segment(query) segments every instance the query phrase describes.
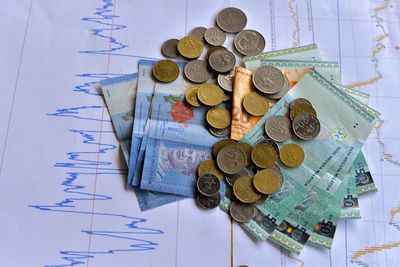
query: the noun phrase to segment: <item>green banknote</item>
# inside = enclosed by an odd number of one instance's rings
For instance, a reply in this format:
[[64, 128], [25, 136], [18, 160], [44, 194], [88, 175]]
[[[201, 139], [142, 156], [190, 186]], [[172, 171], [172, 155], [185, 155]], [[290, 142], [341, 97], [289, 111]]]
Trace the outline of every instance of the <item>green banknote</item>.
[[[286, 220], [294, 208], [298, 206], [299, 213], [311, 213], [315, 203], [327, 207], [331, 202], [319, 203], [327, 198], [337, 196], [337, 192], [343, 190], [340, 200], [341, 202], [347, 185], [346, 176], [363, 143], [373, 128], [377, 120], [377, 113], [372, 113], [363, 107], [363, 104], [343, 92], [313, 69], [303, 76], [296, 86], [277, 103], [246, 135], [242, 140], [253, 145], [264, 138], [264, 125], [267, 119], [274, 115], [286, 115], [291, 101], [296, 98], [305, 98], [310, 100], [317, 112], [321, 125], [321, 132], [315, 140], [303, 141], [293, 138], [284, 143], [297, 143], [303, 147], [306, 157], [302, 165], [294, 169], [290, 169], [282, 166], [282, 170], [285, 180], [292, 189], [293, 194], [283, 194], [275, 199], [273, 194], [261, 205], [265, 209], [260, 209], [264, 214], [275, 220], [277, 227], [271, 234], [270, 238], [293, 251], [300, 251], [303, 245], [311, 234], [315, 226], [326, 213], [314, 215], [309, 219], [318, 221], [314, 225], [306, 220], [303, 225], [294, 220]], [[284, 205], [278, 205], [280, 209], [274, 209], [270, 202], [279, 201]], [[333, 207], [341, 206], [339, 201], [339, 205], [331, 205], [336, 217], [340, 216], [340, 211]], [[289, 225], [287, 229], [283, 228], [281, 224], [284, 220]], [[325, 224], [329, 224], [329, 221], [321, 221]]]

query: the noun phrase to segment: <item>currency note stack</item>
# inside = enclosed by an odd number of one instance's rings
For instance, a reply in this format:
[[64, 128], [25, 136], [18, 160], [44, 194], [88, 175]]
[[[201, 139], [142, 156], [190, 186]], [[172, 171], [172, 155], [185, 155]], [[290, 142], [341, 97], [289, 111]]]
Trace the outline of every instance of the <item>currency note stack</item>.
[[[241, 9], [225, 8], [217, 15], [215, 28], [196, 27], [188, 36], [167, 40], [161, 47], [162, 55], [178, 60], [139, 60], [137, 73], [101, 81], [101, 87], [128, 170], [127, 185], [135, 194], [140, 207], [143, 211], [187, 198], [196, 198], [194, 208], [210, 209], [220, 207], [257, 240], [275, 242], [289, 250], [298, 253], [308, 244], [330, 248], [339, 219], [356, 219], [361, 217], [358, 195], [377, 191], [361, 149], [379, 118], [379, 113], [368, 106], [369, 95], [341, 85], [340, 68], [338, 62], [325, 62], [316, 44], [263, 53], [266, 45], [264, 37], [255, 30], [246, 29], [247, 17]], [[235, 51], [229, 51], [226, 39], [227, 34], [235, 35], [234, 42]]]

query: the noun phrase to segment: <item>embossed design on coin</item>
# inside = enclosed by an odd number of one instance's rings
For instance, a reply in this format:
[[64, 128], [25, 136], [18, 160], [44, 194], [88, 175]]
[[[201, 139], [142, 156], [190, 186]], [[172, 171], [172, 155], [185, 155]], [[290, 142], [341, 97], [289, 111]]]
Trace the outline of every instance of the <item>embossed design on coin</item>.
[[274, 165], [276, 161], [277, 157], [275, 150], [272, 145], [264, 143], [258, 143], [253, 149], [251, 155], [253, 163], [257, 166], [261, 168], [268, 168]]
[[279, 115], [276, 115], [271, 117], [266, 121], [265, 126], [265, 131], [268, 136], [269, 137], [273, 140], [277, 142], [282, 142], [288, 140], [291, 136], [291, 121], [287, 117]]
[[291, 109], [297, 104], [301, 103], [305, 103], [311, 106], [312, 106], [311, 102], [308, 100], [304, 98], [297, 98], [293, 100], [290, 104], [290, 109]]
[[246, 111], [250, 114], [254, 116], [263, 116], [269, 109], [269, 102], [267, 98], [263, 95], [257, 92], [253, 91], [244, 96], [243, 101], [243, 106]]
[[232, 146], [227, 146], [221, 149], [219, 152], [217, 156], [217, 164], [221, 171], [222, 170], [224, 173], [229, 174], [234, 174], [238, 173], [244, 169], [246, 164], [246, 156], [242, 149], [241, 149], [235, 145], [230, 145]]
[[230, 139], [225, 139], [218, 141], [213, 147], [213, 153], [214, 157], [217, 157], [218, 154], [221, 149], [227, 146], [231, 145], [235, 145], [237, 143], [234, 140]]
[[195, 107], [200, 107], [201, 105], [198, 100], [197, 95], [198, 91], [198, 87], [190, 87], [185, 93], [185, 98], [187, 102], [191, 105]]
[[236, 174], [229, 174], [225, 175], [225, 178], [227, 182], [230, 186], [233, 186], [237, 179], [243, 176], [248, 176], [249, 174], [247, 170], [245, 169], [242, 170], [242, 171]]
[[209, 67], [207, 62], [203, 60], [192, 60], [187, 63], [184, 68], [184, 73], [187, 78], [191, 81], [195, 83], [203, 83], [207, 81], [212, 78], [212, 73]]
[[260, 171], [255, 174], [254, 178], [253, 183], [255, 187], [260, 193], [265, 194], [270, 194], [276, 192], [281, 186], [283, 182], [280, 175], [279, 175], [274, 171], [269, 169], [265, 169]]
[[215, 160], [206, 160], [202, 161], [198, 167], [197, 173], [198, 171], [198, 176], [200, 177], [207, 173], [209, 173], [213, 174], [219, 178], [221, 181], [224, 177], [224, 175], [218, 168]]
[[202, 84], [201, 86], [200, 84], [198, 91], [198, 95], [197, 95], [200, 102], [208, 106], [215, 106], [219, 104], [223, 101], [224, 97], [224, 93], [222, 89], [218, 86], [214, 84]]
[[217, 137], [224, 137], [229, 135], [230, 133], [230, 127], [228, 127], [220, 129], [215, 128], [211, 126], [209, 126], [208, 129], [211, 134]]
[[174, 62], [170, 60], [161, 60], [155, 64], [152, 70], [154, 77], [159, 81], [167, 83], [176, 80], [180, 72], [178, 65]]
[[219, 192], [214, 195], [210, 196], [206, 196], [201, 194], [197, 194], [197, 201], [200, 207], [204, 208], [205, 209], [212, 209], [218, 207], [221, 201], [221, 195]]
[[234, 67], [236, 63], [236, 59], [232, 52], [229, 51], [224, 49], [220, 49], [215, 51], [210, 55], [209, 59], [209, 63], [212, 69], [216, 70], [215, 71], [224, 73], [233, 70]]
[[262, 92], [268, 94], [273, 94], [277, 93], [281, 90], [283, 86], [285, 81], [284, 76], [280, 70], [274, 67], [270, 66], [262, 66], [258, 68], [257, 68], [253, 74], [252, 79], [255, 87]]
[[231, 122], [231, 114], [229, 110], [225, 108], [217, 106], [209, 110], [206, 115], [206, 119], [209, 125], [217, 129], [223, 129], [229, 126]]
[[284, 77], [285, 81], [284, 84], [279, 92], [275, 94], [269, 94], [268, 97], [269, 99], [278, 100], [284, 96], [290, 89], [290, 83], [287, 77], [285, 75]]
[[237, 8], [230, 7], [222, 10], [218, 13], [216, 20], [217, 25], [223, 30], [226, 32], [232, 33], [236, 33], [244, 29], [247, 23], [247, 18], [244, 12], [241, 10]]
[[208, 30], [204, 27], [197, 27], [195, 28], [190, 32], [189, 36], [193, 36], [196, 37], [203, 42], [205, 42], [204, 37], [205, 31]]
[[234, 220], [238, 222], [243, 223], [250, 221], [253, 217], [255, 213], [254, 209], [256, 208], [253, 205], [249, 204], [245, 204], [234, 201], [230, 203], [230, 214]]
[[223, 73], [218, 74], [217, 79], [217, 81], [220, 87], [225, 90], [229, 92], [232, 92], [233, 84], [233, 79], [234, 73], [233, 71], [227, 74], [221, 74]]
[[299, 114], [306, 113], [310, 113], [316, 116], [317, 115], [315, 110], [312, 106], [305, 102], [301, 102], [293, 105], [292, 109], [290, 109], [290, 119], [293, 121]]
[[304, 113], [297, 115], [294, 120], [292, 125], [295, 135], [301, 139], [306, 140], [311, 140], [318, 136], [318, 135], [320, 131], [320, 123], [316, 116], [310, 113]]
[[205, 39], [208, 44], [215, 46], [222, 46], [224, 43], [226, 39], [226, 34], [217, 27], [213, 27], [206, 30], [205, 35]]
[[238, 51], [240, 53], [246, 56], [255, 55], [260, 53], [264, 50], [265, 46], [265, 40], [263, 36], [258, 32], [253, 30], [243, 30], [237, 34], [234, 40], [234, 43], [235, 47]]
[[262, 195], [258, 192], [255, 189], [253, 185], [253, 177], [249, 176], [241, 176], [235, 183], [233, 187], [234, 194], [238, 200], [239, 200], [244, 203], [252, 203], [260, 199]]
[[270, 144], [274, 149], [278, 156], [279, 154], [279, 145], [276, 143], [277, 142], [271, 139], [266, 138], [261, 140], [257, 143], [262, 144], [260, 143]]
[[305, 154], [304, 151], [300, 145], [296, 144], [286, 144], [280, 148], [280, 159], [285, 166], [293, 168], [298, 166], [301, 165], [305, 158]]
[[170, 39], [166, 41], [165, 41], [161, 48], [163, 54], [167, 57], [174, 58], [178, 56], [179, 54], [177, 47], [179, 40], [175, 39]]
[[198, 58], [201, 54], [203, 50], [203, 44], [201, 40], [200, 40], [196, 37], [190, 36], [186, 36], [179, 40], [178, 44], [177, 45], [178, 50], [182, 56], [183, 56], [190, 59]]
[[243, 150], [246, 155], [246, 160], [247, 158], [246, 165], [247, 166], [251, 165], [251, 152], [253, 148], [250, 144], [243, 142], [239, 142], [238, 141], [237, 146]]
[[207, 173], [197, 179], [197, 188], [200, 193], [207, 196], [211, 196], [216, 194], [219, 192], [220, 186], [220, 182], [219, 178], [215, 175], [213, 174]]

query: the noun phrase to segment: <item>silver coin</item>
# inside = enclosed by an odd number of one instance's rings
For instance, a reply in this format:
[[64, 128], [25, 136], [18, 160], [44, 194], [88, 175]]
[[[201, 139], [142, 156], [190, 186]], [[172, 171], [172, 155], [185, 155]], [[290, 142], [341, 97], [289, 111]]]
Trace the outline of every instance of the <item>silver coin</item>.
[[195, 28], [190, 32], [189, 36], [193, 36], [198, 38], [199, 39], [203, 42], [205, 42], [204, 36], [205, 32], [207, 29], [204, 27], [197, 27]]
[[230, 7], [224, 9], [220, 11], [218, 15], [217, 14], [216, 22], [219, 27], [226, 32], [232, 33], [236, 33], [244, 29], [247, 23], [247, 18], [244, 12], [241, 10], [237, 8]]
[[234, 220], [238, 221], [236, 222], [244, 223], [249, 221], [253, 218], [255, 211], [254, 212], [255, 207], [254, 206], [250, 204], [246, 204], [234, 201], [230, 204], [229, 211], [230, 209], [230, 214]]
[[267, 97], [271, 99], [278, 100], [284, 96], [290, 89], [290, 84], [288, 79], [285, 75], [284, 77], [285, 81], [284, 84], [279, 92], [275, 94], [268, 94]]
[[292, 123], [293, 131], [297, 137], [303, 140], [311, 140], [318, 136], [318, 135], [320, 131], [320, 123], [316, 116], [310, 113], [302, 113], [298, 115], [297, 115]]
[[197, 181], [197, 188], [200, 193], [206, 196], [210, 196], [214, 195], [218, 193], [220, 188], [220, 182], [219, 178], [215, 175], [210, 173], [206, 173], [198, 178]]
[[208, 44], [215, 46], [222, 46], [224, 43], [226, 39], [226, 34], [217, 27], [213, 27], [206, 30], [205, 35], [205, 39]]
[[249, 174], [247, 170], [245, 169], [244, 169], [238, 173], [234, 174], [229, 174], [225, 175], [225, 178], [228, 184], [233, 187], [233, 186], [237, 179], [243, 176], [248, 176]]
[[179, 56], [179, 53], [177, 47], [179, 40], [175, 39], [170, 39], [166, 41], [165, 41], [162, 46], [161, 49], [162, 53], [167, 57], [172, 58]]
[[209, 126], [208, 129], [211, 134], [217, 137], [225, 137], [229, 135], [230, 133], [230, 126], [226, 128], [221, 129], [217, 129], [213, 127]]
[[234, 68], [236, 63], [236, 59], [233, 53], [227, 50], [220, 49], [215, 51], [210, 55], [209, 59], [209, 63], [212, 69], [216, 70], [214, 71], [225, 73], [230, 71]]
[[206, 61], [202, 60], [191, 60], [185, 65], [184, 69], [184, 73], [188, 80], [189, 80], [195, 83], [203, 83], [211, 79], [212, 75], [212, 71], [209, 67]]
[[198, 193], [196, 198], [199, 205], [201, 207], [205, 209], [211, 209], [215, 208], [220, 204], [221, 200], [221, 195], [219, 192], [214, 195], [210, 196], [206, 196], [199, 193]]
[[281, 90], [283, 86], [285, 81], [284, 76], [280, 70], [274, 67], [270, 66], [262, 66], [258, 68], [257, 68], [253, 74], [252, 77], [253, 82], [255, 87], [262, 92], [268, 94], [273, 94], [277, 93]]
[[290, 105], [290, 109], [292, 109], [296, 104], [300, 103], [304, 103], [309, 105], [312, 106], [311, 102], [308, 100], [304, 98], [297, 98], [291, 102]]
[[246, 56], [255, 55], [260, 53], [264, 50], [265, 46], [265, 40], [263, 36], [258, 32], [253, 30], [243, 30], [237, 34], [234, 40], [234, 45], [238, 52]]
[[278, 156], [279, 154], [279, 146], [274, 140], [267, 138], [265, 138], [258, 142], [259, 143], [263, 143], [270, 144], [274, 149]]
[[225, 90], [231, 92], [232, 92], [233, 84], [234, 71], [229, 72], [231, 73], [225, 74], [218, 74], [217, 79], [217, 81], [220, 87]]
[[233, 192], [233, 188], [231, 186], [227, 185], [225, 189], [225, 197], [226, 197], [231, 200], [235, 197]]
[[217, 164], [221, 171], [225, 173], [226, 174], [235, 174], [241, 172], [245, 167], [247, 160], [246, 155], [243, 150], [239, 148], [240, 147], [234, 145], [230, 145], [225, 147], [220, 150], [217, 156]]
[[207, 51], [206, 58], [207, 60], [213, 52], [217, 50], [222, 49], [227, 50], [227, 48], [223, 46], [210, 46]]
[[288, 140], [291, 136], [291, 123], [290, 119], [284, 116], [278, 115], [276, 115], [271, 117], [266, 121], [265, 126], [265, 131], [268, 136], [269, 137], [273, 140], [277, 142], [282, 142]]

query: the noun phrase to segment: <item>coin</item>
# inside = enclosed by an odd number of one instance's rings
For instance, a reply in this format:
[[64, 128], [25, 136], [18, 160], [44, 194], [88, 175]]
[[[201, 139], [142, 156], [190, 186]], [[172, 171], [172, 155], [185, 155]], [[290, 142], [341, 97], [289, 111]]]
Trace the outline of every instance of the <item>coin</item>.
[[236, 63], [236, 59], [233, 53], [227, 50], [223, 49], [218, 49], [211, 54], [209, 58], [209, 63], [212, 69], [216, 70], [214, 71], [225, 73], [231, 71], [234, 67]]
[[224, 93], [222, 89], [218, 86], [214, 84], [201, 84], [198, 90], [198, 95], [197, 95], [200, 102], [208, 106], [215, 106], [223, 102], [224, 97]]
[[220, 87], [225, 90], [229, 92], [232, 92], [233, 84], [233, 79], [234, 73], [233, 71], [226, 74], [221, 74], [223, 73], [218, 74], [217, 79], [217, 81]]
[[192, 59], [197, 58], [200, 56], [203, 50], [203, 43], [196, 37], [190, 36], [186, 36], [179, 40], [177, 47], [180, 54], [186, 58]]
[[234, 40], [234, 45], [238, 52], [246, 56], [255, 55], [260, 53], [264, 50], [265, 46], [265, 40], [263, 36], [258, 32], [253, 30], [243, 30], [237, 34]]
[[276, 161], [277, 157], [275, 150], [272, 145], [264, 143], [260, 143], [262, 144], [257, 144], [253, 149], [251, 155], [252, 160], [255, 165], [261, 168], [267, 168], [273, 166], [273, 165]]
[[205, 35], [205, 39], [208, 44], [215, 46], [219, 46], [223, 45], [226, 39], [226, 34], [217, 27], [213, 27], [206, 30]]
[[299, 102], [299, 103], [294, 104], [292, 109], [290, 109], [290, 119], [293, 121], [297, 115], [301, 114], [302, 113], [310, 113], [316, 116], [317, 115], [315, 110], [312, 106], [307, 103], [303, 102]]
[[255, 208], [254, 206], [250, 204], [246, 204], [235, 201], [231, 202], [231, 203], [229, 208], [231, 217], [238, 222], [243, 223], [250, 221], [252, 219], [255, 212], [254, 210]]
[[185, 93], [185, 98], [187, 102], [191, 105], [195, 107], [199, 107], [201, 106], [200, 102], [199, 102], [197, 97], [198, 89], [200, 87], [190, 87]]
[[277, 154], [278, 156], [279, 154], [279, 146], [274, 140], [266, 138], [265, 138], [261, 140], [257, 143], [261, 143], [259, 144], [264, 143], [269, 144], [273, 147]]
[[211, 134], [217, 137], [224, 137], [229, 135], [230, 133], [230, 127], [222, 128], [224, 129], [219, 129], [209, 126], [208, 129]]
[[[261, 197], [255, 202], [253, 203], [256, 204], [260, 204], [264, 202], [266, 199], [267, 201], [268, 195], [266, 194], [261, 194]], [[254, 217], [258, 214], [258, 210], [255, 208], [256, 209], [255, 213], [253, 217]]]
[[236, 145], [243, 150], [246, 155], [246, 166], [252, 165], [251, 164], [251, 152], [253, 148], [250, 144], [243, 142], [238, 142]]
[[234, 174], [229, 174], [225, 175], [226, 182], [231, 186], [233, 186], [237, 179], [243, 176], [248, 176], [249, 174], [247, 170], [245, 169], [244, 169], [238, 173]]
[[208, 50], [207, 51], [206, 58], [208, 59], [210, 56], [214, 51], [222, 49], [222, 50], [226, 50], [228, 49], [223, 46], [210, 46]]
[[283, 181], [282, 181], [280, 176], [275, 172], [271, 170], [267, 169], [259, 171], [255, 175], [253, 181], [254, 186], [260, 193], [265, 194], [271, 194], [277, 191], [281, 186]]
[[174, 62], [170, 60], [161, 60], [155, 64], [152, 70], [154, 76], [158, 81], [167, 83], [176, 80], [179, 74], [180, 70], [177, 64]]
[[247, 159], [246, 160], [246, 155], [242, 149], [235, 145], [231, 145], [225, 147], [221, 149], [217, 155], [217, 164], [220, 170], [227, 174], [234, 174], [238, 173], [244, 169], [245, 168]]
[[291, 168], [299, 166], [303, 162], [305, 158], [305, 154], [304, 151], [300, 145], [296, 144], [286, 144], [281, 147], [280, 152], [280, 159], [284, 165]]
[[310, 105], [311, 106], [312, 106], [311, 102], [308, 100], [304, 98], [297, 98], [293, 100], [290, 104], [290, 109], [292, 109], [294, 105], [298, 104], [299, 103], [305, 103]]
[[216, 163], [215, 160], [203, 160], [198, 167], [197, 171], [199, 177], [202, 176], [207, 173], [210, 173], [215, 175], [221, 180], [223, 179], [224, 175], [218, 168]]
[[220, 188], [220, 181], [218, 177], [213, 174], [209, 173], [207, 173], [202, 176], [200, 176], [197, 180], [197, 188], [200, 193], [206, 196], [210, 196], [214, 195], [218, 193]]
[[279, 115], [276, 115], [271, 117], [266, 121], [265, 126], [265, 131], [268, 136], [269, 137], [273, 140], [277, 142], [282, 142], [288, 140], [291, 136], [291, 122], [287, 117]]
[[197, 202], [201, 208], [208, 209], [212, 209], [218, 207], [221, 201], [221, 195], [219, 192], [214, 195], [210, 196], [208, 196], [198, 193], [196, 199], [197, 197]]
[[209, 67], [207, 62], [203, 60], [191, 60], [185, 65], [184, 69], [184, 73], [187, 79], [195, 83], [203, 83], [207, 81], [212, 78], [212, 73]]
[[220, 150], [226, 146], [233, 145], [237, 144], [236, 143], [234, 140], [230, 139], [226, 139], [219, 141], [215, 144], [214, 143], [213, 149], [213, 153], [214, 157], [218, 157], [217, 156]]
[[269, 94], [268, 97], [269, 99], [278, 100], [284, 96], [290, 89], [290, 83], [287, 77], [285, 75], [284, 77], [285, 81], [283, 86], [279, 92], [275, 94]]
[[257, 68], [253, 74], [252, 77], [253, 82], [255, 87], [262, 92], [268, 94], [273, 94], [277, 93], [281, 90], [283, 86], [285, 81], [284, 76], [280, 70], [274, 67], [270, 66], [262, 66], [258, 68]]
[[177, 45], [179, 40], [175, 39], [170, 39], [166, 41], [165, 41], [161, 48], [163, 54], [167, 57], [174, 58], [178, 56], [179, 54], [178, 50], [177, 49]]
[[251, 92], [244, 96], [243, 101], [243, 106], [246, 111], [250, 114], [254, 116], [262, 116], [267, 112], [269, 108], [269, 104], [268, 100], [265, 96], [258, 93], [254, 91]]
[[301, 139], [306, 140], [311, 140], [315, 138], [319, 134], [320, 130], [320, 123], [317, 117], [310, 113], [302, 113], [298, 115], [297, 115], [294, 120], [292, 125], [295, 135]]
[[253, 185], [253, 177], [249, 176], [241, 176], [235, 183], [233, 187], [234, 194], [239, 201], [246, 203], [252, 203], [260, 199], [261, 195], [260, 193], [256, 191]]
[[242, 10], [233, 7], [229, 7], [222, 10], [218, 13], [216, 20], [217, 25], [223, 30], [226, 32], [231, 33], [236, 33], [244, 29], [247, 23], [247, 18], [245, 14]]
[[196, 37], [203, 42], [205, 41], [204, 38], [205, 31], [208, 30], [204, 27], [198, 27], [194, 28], [190, 33], [189, 36], [193, 36]]
[[229, 110], [225, 108], [221, 107], [215, 107], [211, 109], [206, 113], [206, 119], [209, 125], [217, 129], [223, 129], [229, 126], [231, 122], [231, 114]]

